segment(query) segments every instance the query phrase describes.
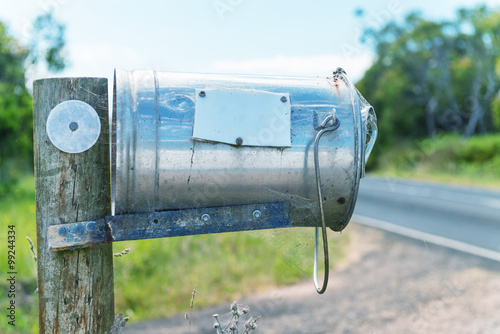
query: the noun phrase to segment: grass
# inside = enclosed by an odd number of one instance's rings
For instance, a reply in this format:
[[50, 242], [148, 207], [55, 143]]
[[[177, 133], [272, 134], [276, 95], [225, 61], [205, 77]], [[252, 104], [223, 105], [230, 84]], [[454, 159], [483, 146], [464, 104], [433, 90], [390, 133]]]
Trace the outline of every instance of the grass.
[[[2, 307], [2, 317], [0, 323], [0, 333], [38, 333], [38, 298], [35, 291], [37, 285], [36, 276], [36, 264], [25, 236], [29, 236], [35, 243], [36, 239], [36, 230], [34, 178], [32, 176], [22, 178], [14, 190], [0, 198], [0, 299]], [[15, 328], [9, 325], [5, 316], [7, 304], [11, 299], [8, 295], [7, 278], [11, 275], [7, 275], [8, 269], [7, 257], [9, 244], [7, 242], [8, 228], [11, 224], [15, 226], [15, 249], [16, 295], [15, 299], [17, 315], [16, 314]]]
[[[214, 235], [205, 235], [143, 241], [123, 242], [114, 245], [116, 252], [126, 248], [132, 249], [128, 255], [115, 259], [115, 288], [116, 310], [130, 316], [133, 321], [164, 317], [178, 313], [184, 313], [189, 307], [189, 301], [193, 288], [197, 286], [197, 307], [201, 308], [227, 301], [233, 300], [250, 293], [269, 289], [276, 286], [290, 284], [312, 277], [314, 244], [313, 229], [301, 228], [290, 229], [229, 233]], [[338, 261], [342, 256], [342, 248], [346, 246], [347, 240], [331, 234], [329, 247], [333, 258]], [[311, 281], [311, 291], [314, 291]]]
[[[128, 254], [114, 258], [115, 304], [115, 313], [122, 313], [130, 318], [130, 323], [187, 312], [193, 288], [198, 285], [196, 308], [232, 301], [251, 293], [312, 278], [314, 242], [314, 230], [310, 228], [289, 229], [243, 232], [114, 243], [114, 252], [118, 253], [130, 247]], [[26, 235], [36, 243], [36, 230], [34, 176], [24, 176], [12, 192], [0, 197], [0, 274], [0, 298], [3, 308], [9, 299], [6, 294], [8, 290], [7, 283], [7, 237], [8, 225], [15, 225], [16, 235], [16, 268], [17, 272], [16, 317], [16, 327], [8, 326], [5, 315], [0, 322], [0, 333], [38, 333], [38, 297], [34, 292], [36, 288], [36, 265]], [[345, 236], [331, 233], [329, 240], [331, 257], [339, 261], [348, 242]], [[311, 291], [314, 292], [311, 281]]]
[[492, 134], [473, 137], [466, 139], [454, 134], [449, 134], [414, 142], [404, 142], [390, 150], [382, 151], [377, 158], [378, 166], [372, 172], [376, 174], [394, 177], [419, 179], [423, 180], [468, 185], [474, 185], [492, 188], [500, 188], [500, 134]]

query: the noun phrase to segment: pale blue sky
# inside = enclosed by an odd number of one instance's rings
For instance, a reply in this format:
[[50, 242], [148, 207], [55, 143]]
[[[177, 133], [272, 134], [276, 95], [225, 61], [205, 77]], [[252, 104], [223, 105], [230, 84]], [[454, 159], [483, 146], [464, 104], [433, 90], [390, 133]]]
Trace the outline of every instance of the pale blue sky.
[[[126, 69], [154, 69], [163, 71], [247, 73], [255, 74], [325, 76], [338, 66], [343, 67], [353, 80], [358, 80], [371, 62], [373, 56], [370, 49], [358, 43], [359, 32], [364, 24], [380, 25], [392, 18], [400, 19], [410, 10], [421, 10], [426, 16], [434, 18], [453, 17], [457, 8], [461, 6], [473, 6], [481, 2], [469, 0], [416, 0], [405, 1], [397, 0], [353, 1], [238, 0], [132, 1], [124, 0], [0, 0], [0, 19], [8, 23], [11, 33], [23, 42], [35, 15], [53, 9], [57, 18], [67, 25], [67, 44], [66, 51], [69, 67], [58, 76], [102, 76], [111, 78], [115, 67]], [[364, 23], [354, 15], [355, 8], [363, 8], [365, 12]], [[500, 8], [500, 0], [485, 1], [489, 6]], [[46, 77], [47, 73], [40, 71], [33, 74], [34, 78]]]

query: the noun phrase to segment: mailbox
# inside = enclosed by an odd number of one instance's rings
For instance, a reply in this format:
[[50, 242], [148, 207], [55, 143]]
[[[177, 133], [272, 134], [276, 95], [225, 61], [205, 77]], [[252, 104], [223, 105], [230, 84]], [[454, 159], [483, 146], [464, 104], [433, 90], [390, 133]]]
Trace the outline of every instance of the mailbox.
[[[377, 134], [376, 117], [373, 109], [355, 88], [342, 69], [338, 69], [330, 78], [309, 78], [167, 73], [151, 71], [115, 71], [114, 92], [112, 161], [115, 193], [115, 211], [117, 215], [270, 203], [285, 203], [291, 226], [321, 226], [319, 200], [323, 206], [326, 226], [340, 232], [348, 223], [354, 209], [360, 179]], [[335, 128], [318, 138], [316, 154], [314, 148], [317, 135], [322, 128], [326, 130]], [[257, 205], [251, 214], [262, 215]], [[318, 198], [319, 175], [322, 198]]]
[[[377, 135], [376, 116], [373, 109], [356, 89], [340, 67], [328, 78], [309, 78], [167, 73], [151, 71], [115, 71], [111, 139], [112, 185], [114, 196], [114, 215], [97, 220], [49, 226], [49, 246], [52, 250], [71, 249], [106, 242], [246, 230], [303, 226], [316, 227], [315, 268], [314, 282], [318, 293], [324, 293], [328, 280], [326, 269], [322, 288], [318, 288], [317, 277], [319, 227], [322, 232], [325, 268], [329, 268], [326, 227], [341, 232], [348, 223], [354, 210], [360, 180]], [[94, 109], [81, 101], [66, 101], [53, 108], [48, 118], [47, 131], [51, 142], [63, 152], [78, 154], [93, 146], [100, 134], [100, 122]]]

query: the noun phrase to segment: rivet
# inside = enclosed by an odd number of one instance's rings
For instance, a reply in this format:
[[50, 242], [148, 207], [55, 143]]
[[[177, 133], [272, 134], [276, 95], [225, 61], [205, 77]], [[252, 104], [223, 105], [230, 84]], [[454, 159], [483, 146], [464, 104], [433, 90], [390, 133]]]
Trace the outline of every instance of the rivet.
[[96, 223], [93, 221], [89, 221], [86, 225], [86, 227], [87, 231], [91, 232], [95, 230], [96, 228]]
[[280, 100], [282, 100], [280, 101], [284, 103], [287, 102], [287, 97], [286, 96], [282, 96]]
[[241, 137], [237, 137], [239, 138], [236, 138], [235, 142], [237, 146], [241, 146], [243, 143], [243, 139]]
[[205, 91], [200, 91], [199, 94], [200, 97], [205, 97], [206, 95]]
[[206, 222], [210, 219], [210, 215], [205, 213], [205, 214], [202, 215], [201, 218], [202, 221]]
[[254, 211], [253, 212], [253, 217], [257, 219], [261, 217], [262, 214], [260, 210], [256, 210]]

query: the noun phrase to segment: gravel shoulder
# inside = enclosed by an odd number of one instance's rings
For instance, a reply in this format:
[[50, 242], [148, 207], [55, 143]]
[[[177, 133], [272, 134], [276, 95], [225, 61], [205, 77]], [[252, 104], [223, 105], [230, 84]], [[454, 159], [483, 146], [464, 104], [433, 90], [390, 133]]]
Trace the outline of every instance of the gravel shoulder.
[[[367, 227], [351, 223], [344, 233], [349, 234], [351, 242], [348, 254], [341, 264], [331, 271], [328, 289], [324, 295], [318, 295], [314, 290], [312, 280], [239, 299], [239, 303], [250, 306], [250, 316], [261, 316], [256, 333], [500, 333], [500, 263]], [[191, 316], [192, 323], [190, 327], [184, 315], [145, 323], [129, 324], [122, 333], [144, 333], [148, 334], [167, 333], [214, 333], [212, 314], [223, 314], [229, 311], [229, 302], [218, 306], [202, 310], [194, 310]]]

